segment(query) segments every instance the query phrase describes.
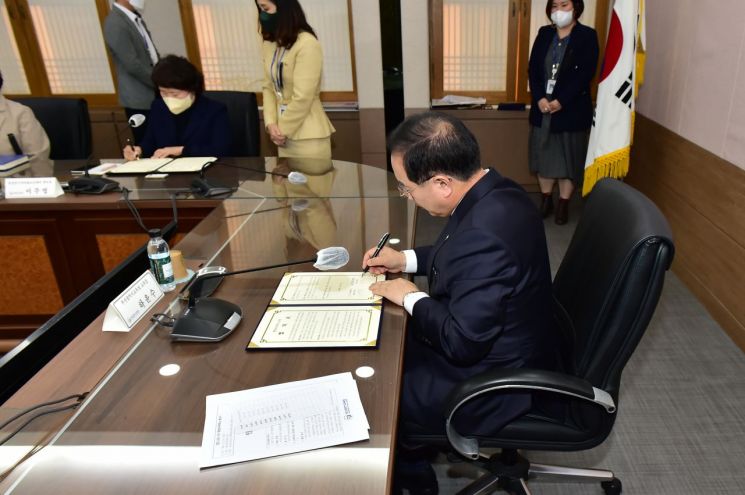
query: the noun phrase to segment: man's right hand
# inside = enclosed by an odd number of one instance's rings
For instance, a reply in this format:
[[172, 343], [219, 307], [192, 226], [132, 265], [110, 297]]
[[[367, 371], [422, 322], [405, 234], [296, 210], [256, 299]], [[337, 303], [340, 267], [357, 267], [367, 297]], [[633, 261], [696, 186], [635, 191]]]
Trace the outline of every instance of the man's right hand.
[[406, 257], [403, 252], [397, 251], [386, 246], [380, 252], [377, 257], [373, 258], [372, 257], [377, 247], [370, 248], [365, 254], [363, 258], [362, 267], [369, 266], [369, 272], [374, 274], [393, 273], [398, 273], [403, 271], [406, 266]]

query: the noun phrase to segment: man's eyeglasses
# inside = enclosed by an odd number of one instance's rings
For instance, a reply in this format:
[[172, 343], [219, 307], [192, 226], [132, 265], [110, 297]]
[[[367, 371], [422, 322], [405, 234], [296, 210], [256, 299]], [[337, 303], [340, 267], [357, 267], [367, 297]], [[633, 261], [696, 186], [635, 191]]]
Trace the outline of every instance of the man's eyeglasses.
[[401, 197], [411, 197], [411, 192], [417, 188], [433, 178], [435, 176], [432, 176], [423, 181], [419, 184], [417, 184], [409, 189], [400, 182], [398, 182], [397, 187], [399, 193]]

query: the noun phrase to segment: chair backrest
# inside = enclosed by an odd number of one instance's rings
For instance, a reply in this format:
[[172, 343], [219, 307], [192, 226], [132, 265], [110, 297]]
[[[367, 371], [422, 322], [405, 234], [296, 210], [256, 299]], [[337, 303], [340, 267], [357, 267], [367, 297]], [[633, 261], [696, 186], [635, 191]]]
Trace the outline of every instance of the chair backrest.
[[55, 160], [70, 159], [86, 159], [90, 157], [92, 150], [91, 125], [86, 99], [80, 98], [34, 97], [17, 98], [16, 101], [31, 108], [37, 119], [45, 130], [50, 140], [50, 158]]
[[203, 94], [209, 98], [223, 103], [227, 105], [232, 135], [232, 146], [231, 155], [236, 157], [245, 156], [260, 156], [260, 127], [257, 100], [254, 93], [235, 91], [207, 91]]
[[654, 204], [637, 190], [615, 179], [602, 179], [594, 188], [587, 201], [577, 228], [554, 280], [554, 297], [563, 311], [560, 324], [568, 337], [569, 357], [566, 371], [586, 379], [595, 386], [611, 394], [617, 402], [621, 373], [647, 327], [659, 299], [666, 271], [670, 266], [674, 253], [671, 230], [665, 218]]

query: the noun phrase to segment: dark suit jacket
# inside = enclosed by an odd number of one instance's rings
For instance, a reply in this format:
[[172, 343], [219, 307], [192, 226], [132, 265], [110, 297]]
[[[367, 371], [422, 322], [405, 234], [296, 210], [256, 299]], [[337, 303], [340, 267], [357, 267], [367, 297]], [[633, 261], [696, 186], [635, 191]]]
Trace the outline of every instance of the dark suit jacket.
[[[230, 127], [227, 109], [225, 105], [201, 95], [196, 98], [191, 108], [181, 115], [176, 116], [171, 113], [161, 98], [157, 98], [152, 104], [146, 133], [141, 145], [143, 156], [150, 157], [156, 149], [171, 146], [184, 146], [182, 156], [230, 156]], [[183, 137], [179, 140], [176, 118], [188, 118]]]
[[106, 44], [109, 49], [117, 71], [118, 92], [119, 104], [126, 108], [137, 109], [146, 109], [150, 107], [155, 95], [155, 87], [151, 79], [153, 65], [144, 40], [134, 23], [118, 8], [112, 5], [111, 10], [105, 19], [103, 32]]
[[[456, 384], [478, 373], [495, 368], [534, 367], [552, 369], [555, 361], [553, 352], [555, 335], [551, 314], [551, 279], [543, 224], [536, 208], [522, 188], [492, 169], [471, 188], [457, 207], [435, 245], [415, 248], [419, 273], [428, 276], [430, 297], [419, 300], [414, 306], [408, 332], [401, 411], [401, 433], [441, 433], [444, 427], [442, 409], [445, 398]], [[531, 395], [489, 396], [470, 405], [455, 419], [461, 433], [487, 433], [496, 431], [513, 418], [527, 411], [531, 404]]]
[[[551, 116], [551, 132], [559, 132], [587, 130], [592, 126], [593, 108], [590, 90], [590, 84], [596, 71], [599, 49], [596, 30], [578, 23], [572, 30], [570, 39], [557, 75], [553, 98], [561, 103], [563, 109]], [[529, 117], [531, 125], [540, 127], [542, 123], [542, 115], [537, 105], [538, 101], [546, 96], [546, 86], [547, 80], [545, 76], [544, 61], [556, 32], [554, 26], [544, 26], [539, 31], [531, 52], [528, 69], [532, 103]]]

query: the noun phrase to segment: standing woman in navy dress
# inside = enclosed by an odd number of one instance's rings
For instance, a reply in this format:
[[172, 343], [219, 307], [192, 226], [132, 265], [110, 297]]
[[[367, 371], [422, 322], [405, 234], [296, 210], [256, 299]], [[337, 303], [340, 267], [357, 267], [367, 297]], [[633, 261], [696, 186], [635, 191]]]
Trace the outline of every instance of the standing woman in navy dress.
[[584, 8], [584, 0], [547, 0], [546, 13], [553, 25], [542, 27], [539, 31], [531, 52], [528, 69], [532, 102], [530, 113], [529, 163], [531, 172], [537, 174], [542, 196], [541, 213], [545, 219], [553, 210], [552, 194], [554, 186], [558, 181], [560, 198], [555, 213], [555, 222], [560, 225], [568, 222], [568, 204], [575, 187], [582, 183], [590, 128], [592, 124], [593, 112], [590, 85], [596, 70], [599, 51], [597, 34], [595, 30], [578, 22]]

